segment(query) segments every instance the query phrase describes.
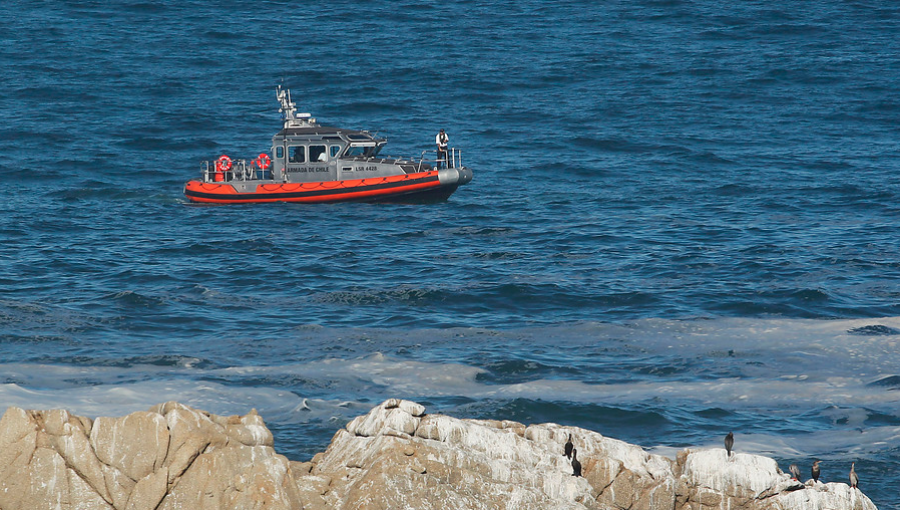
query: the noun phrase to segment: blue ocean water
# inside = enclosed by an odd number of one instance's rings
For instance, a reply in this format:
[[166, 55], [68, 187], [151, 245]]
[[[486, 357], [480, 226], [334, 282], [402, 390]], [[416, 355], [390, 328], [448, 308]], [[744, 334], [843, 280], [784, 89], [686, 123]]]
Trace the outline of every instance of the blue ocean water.
[[[844, 482], [854, 461], [864, 490], [880, 508], [900, 508], [900, 259], [897, 252], [900, 89], [900, 5], [870, 1], [744, 2], [733, 6], [704, 0], [457, 2], [317, 2], [6, 0], [0, 17], [0, 406], [61, 407], [90, 416], [123, 414], [173, 399], [222, 415], [257, 408], [275, 433], [277, 450], [295, 460], [308, 460], [349, 419], [389, 396], [417, 400], [433, 412], [582, 426], [669, 455], [683, 447], [721, 447], [723, 435], [734, 429], [737, 450], [774, 456], [783, 467], [823, 459], [823, 480]], [[476, 177], [443, 204], [190, 206], [181, 194], [184, 182], [199, 175], [199, 161], [224, 154], [247, 159], [267, 150], [280, 124], [274, 90], [282, 82], [321, 123], [376, 131], [389, 138], [388, 153], [412, 157], [431, 147], [436, 129], [444, 127]]]

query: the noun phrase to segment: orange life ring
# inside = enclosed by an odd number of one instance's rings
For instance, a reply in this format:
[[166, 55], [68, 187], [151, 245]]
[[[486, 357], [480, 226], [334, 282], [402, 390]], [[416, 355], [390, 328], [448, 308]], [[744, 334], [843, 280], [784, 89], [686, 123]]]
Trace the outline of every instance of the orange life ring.
[[224, 173], [231, 169], [232, 165], [232, 160], [226, 155], [222, 155], [216, 160], [215, 169], [216, 172], [214, 176], [214, 181], [221, 182], [225, 180]]
[[265, 170], [271, 165], [271, 159], [265, 152], [259, 155], [256, 161], [257, 165], [260, 169]]
[[216, 170], [220, 172], [224, 172], [229, 170], [232, 166], [232, 161], [227, 155], [223, 155], [218, 158], [216, 165]]

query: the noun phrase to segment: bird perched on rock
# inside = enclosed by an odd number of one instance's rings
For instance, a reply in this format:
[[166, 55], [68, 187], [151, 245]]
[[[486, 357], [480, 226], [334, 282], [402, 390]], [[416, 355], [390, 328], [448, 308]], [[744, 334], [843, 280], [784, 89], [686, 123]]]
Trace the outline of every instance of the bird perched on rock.
[[571, 433], [570, 433], [564, 447], [564, 454], [566, 457], [571, 459], [572, 455], [573, 448], [574, 446], [572, 442], [572, 437]]
[[811, 469], [812, 480], [817, 483], [820, 476], [820, 469], [819, 465], [821, 461], [817, 460], [816, 460], [813, 465]]
[[725, 438], [724, 443], [728, 457], [732, 456], [732, 451], [734, 443], [734, 439], [733, 432], [729, 432]]
[[855, 462], [851, 464], [851, 468], [849, 476], [850, 482], [850, 487], [853, 488], [858, 488], [858, 483], [859, 481], [858, 476], [855, 471]]
[[579, 477], [582, 476], [582, 467], [580, 461], [577, 460], [577, 449], [573, 448], [572, 453], [571, 463], [573, 470], [573, 476]]
[[800, 472], [799, 467], [795, 464], [791, 464], [789, 468], [791, 474], [793, 479], [799, 481], [801, 475]]

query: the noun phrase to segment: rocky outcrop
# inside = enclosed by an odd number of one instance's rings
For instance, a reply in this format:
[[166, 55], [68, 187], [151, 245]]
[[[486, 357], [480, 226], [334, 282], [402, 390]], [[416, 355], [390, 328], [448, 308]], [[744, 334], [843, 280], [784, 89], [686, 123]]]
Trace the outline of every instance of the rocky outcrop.
[[303, 508], [288, 459], [275, 453], [271, 434], [254, 410], [245, 416], [220, 417], [171, 402], [120, 418], [99, 418], [94, 421], [71, 415], [64, 410], [36, 411], [10, 407], [0, 420], [0, 510], [60, 509], [159, 510], [189, 509]]
[[[583, 429], [549, 424], [529, 425], [505, 421], [462, 420], [440, 415], [427, 415], [420, 404], [390, 399], [366, 415], [355, 419], [335, 435], [327, 451], [295, 469], [305, 505], [310, 509], [388, 509], [401, 508], [430, 509], [566, 509], [695, 510], [730, 509], [763, 510], [837, 509], [870, 510], [876, 507], [859, 491], [837, 483], [807, 485], [793, 481], [769, 458], [738, 453], [727, 459], [725, 449], [680, 452], [675, 460], [645, 452], [642, 448]], [[564, 444], [571, 433], [584, 476], [575, 478], [570, 461], [563, 455]]]
[[[424, 406], [391, 398], [337, 432], [327, 450], [306, 463], [290, 462], [272, 449], [272, 436], [255, 411], [245, 416], [219, 417], [172, 402], [120, 418], [99, 418], [93, 421], [60, 411], [28, 411], [10, 407], [0, 421], [0, 509], [254, 509], [502, 509], [761, 510], [833, 509], [872, 510], [876, 507], [860, 491], [838, 483], [801, 484], [782, 473], [772, 459], [740, 453], [728, 458], [722, 449], [680, 452], [675, 460], [645, 452], [640, 448], [584, 429], [548, 424], [528, 426], [511, 421], [465, 420], [425, 413]], [[567, 435], [572, 434], [584, 476], [574, 477], [570, 461], [562, 454]]]

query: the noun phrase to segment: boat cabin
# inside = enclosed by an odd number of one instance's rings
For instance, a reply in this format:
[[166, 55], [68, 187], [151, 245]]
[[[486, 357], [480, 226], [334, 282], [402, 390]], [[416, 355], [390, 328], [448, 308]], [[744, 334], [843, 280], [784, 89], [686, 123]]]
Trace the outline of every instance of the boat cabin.
[[379, 153], [388, 140], [382, 138], [378, 138], [365, 131], [348, 130], [311, 124], [303, 127], [285, 127], [272, 138], [273, 170], [276, 176], [284, 175], [288, 182], [306, 182], [338, 180], [396, 174], [396, 169], [384, 168], [384, 173], [379, 172], [379, 166], [394, 167], [396, 160], [378, 157]]
[[364, 130], [352, 130], [319, 125], [309, 113], [296, 113], [296, 108], [290, 97], [290, 92], [279, 88], [277, 92], [284, 124], [283, 128], [272, 139], [272, 171], [276, 180], [280, 177], [287, 182], [309, 182], [332, 181], [396, 175], [400, 165], [402, 172], [411, 173], [432, 169], [430, 165], [415, 164], [413, 161], [379, 157], [379, 153], [387, 141]]

